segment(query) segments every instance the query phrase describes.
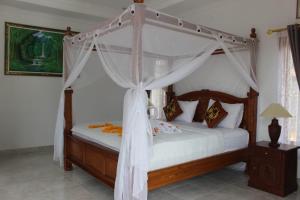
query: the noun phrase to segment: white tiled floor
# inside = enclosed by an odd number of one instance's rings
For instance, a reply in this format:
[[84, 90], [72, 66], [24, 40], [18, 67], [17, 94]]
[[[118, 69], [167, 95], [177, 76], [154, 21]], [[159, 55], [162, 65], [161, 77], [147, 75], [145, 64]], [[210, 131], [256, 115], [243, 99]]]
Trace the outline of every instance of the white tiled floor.
[[[18, 154], [0, 154], [0, 200], [109, 200], [113, 199], [113, 190], [80, 169], [76, 167], [72, 172], [65, 172], [52, 161], [52, 151], [42, 151], [40, 152]], [[285, 198], [278, 197], [274, 195], [251, 188], [247, 186], [247, 177], [242, 171], [238, 171], [231, 169], [224, 169], [207, 175], [198, 177], [182, 182], [168, 186], [162, 188], [149, 193], [149, 200], [243, 200], [261, 200], [282, 199], [293, 200], [300, 199], [300, 192], [296, 192]]]

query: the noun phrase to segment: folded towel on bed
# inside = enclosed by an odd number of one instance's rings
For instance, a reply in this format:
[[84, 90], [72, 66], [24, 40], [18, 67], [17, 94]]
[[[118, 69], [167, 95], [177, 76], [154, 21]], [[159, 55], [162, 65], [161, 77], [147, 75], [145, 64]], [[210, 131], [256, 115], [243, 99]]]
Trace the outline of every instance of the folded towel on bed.
[[111, 123], [106, 123], [102, 124], [92, 124], [87, 127], [91, 129], [96, 128], [101, 128], [102, 132], [105, 133], [118, 134], [118, 136], [122, 136], [122, 131], [123, 131], [121, 126], [115, 125]]
[[[158, 120], [150, 120], [151, 125], [153, 132], [154, 136], [155, 135], [162, 133], [172, 134], [173, 133], [180, 133], [182, 132], [177, 125], [174, 125], [170, 123], [164, 121]], [[89, 127], [87, 128], [92, 129], [100, 128], [103, 133], [106, 133], [117, 134], [120, 136], [122, 136], [122, 126], [113, 124], [113, 123], [108, 122], [110, 123], [91, 124], [87, 126]]]
[[179, 127], [170, 123], [164, 121], [158, 120], [150, 120], [151, 125], [153, 130], [153, 134], [156, 135], [160, 133], [165, 133], [170, 134], [175, 133], [179, 133], [183, 132], [179, 129]]
[[106, 123], [104, 124], [94, 124], [88, 125], [88, 128], [92, 129], [95, 128], [100, 128], [108, 126], [109, 126], [113, 125], [110, 123]]

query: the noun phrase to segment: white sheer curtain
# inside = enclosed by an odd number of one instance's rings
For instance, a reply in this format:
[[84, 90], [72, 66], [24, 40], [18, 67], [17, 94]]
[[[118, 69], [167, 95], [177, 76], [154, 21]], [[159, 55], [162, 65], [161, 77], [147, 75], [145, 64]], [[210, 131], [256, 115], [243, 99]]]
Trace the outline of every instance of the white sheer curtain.
[[293, 117], [282, 120], [282, 133], [280, 138], [280, 142], [285, 143], [294, 143], [298, 145], [300, 144], [300, 98], [297, 80], [293, 64], [293, 61], [287, 32], [282, 32], [284, 33], [279, 34], [279, 56], [280, 76], [281, 83], [279, 87], [280, 100], [282, 105], [291, 113]]
[[[163, 26], [162, 23], [155, 24], [147, 18], [145, 5], [136, 5], [131, 7], [118, 17], [107, 24], [93, 31], [80, 34], [72, 38], [66, 38], [64, 47], [68, 48], [65, 56], [66, 64], [70, 65], [71, 72], [64, 85], [63, 90], [72, 85], [83, 69], [87, 60], [91, 54], [94, 47], [107, 74], [120, 86], [128, 89], [124, 97], [123, 116], [123, 132], [121, 148], [119, 154], [116, 183], [115, 181], [115, 200], [147, 200], [147, 173], [149, 169], [149, 162], [152, 150], [152, 131], [147, 114], [147, 94], [145, 91], [168, 86], [180, 80], [189, 75], [202, 66], [215, 50], [222, 47], [235, 68], [250, 86], [257, 90], [257, 85], [250, 75], [243, 63], [233, 55], [221, 37], [212, 31], [210, 37], [201, 37], [196, 34], [197, 30], [192, 34], [185, 30], [182, 22], [175, 26]], [[64, 97], [62, 91], [58, 113], [55, 136], [55, 146], [54, 159], [63, 163], [63, 109]], [[156, 70], [160, 66], [155, 64], [157, 61], [167, 63], [164, 69]]]
[[63, 154], [64, 146], [63, 142], [64, 142], [63, 136], [64, 120], [64, 90], [71, 86], [78, 77], [83, 69], [92, 51], [94, 45], [93, 40], [87, 39], [82, 41], [77, 41], [78, 48], [71, 48], [75, 44], [73, 40], [65, 37], [64, 46], [64, 57], [65, 65], [68, 65], [67, 69], [71, 70], [69, 75], [65, 82], [60, 96], [59, 105], [57, 116], [55, 132], [54, 141], [54, 160], [59, 161], [61, 166], [63, 163]]

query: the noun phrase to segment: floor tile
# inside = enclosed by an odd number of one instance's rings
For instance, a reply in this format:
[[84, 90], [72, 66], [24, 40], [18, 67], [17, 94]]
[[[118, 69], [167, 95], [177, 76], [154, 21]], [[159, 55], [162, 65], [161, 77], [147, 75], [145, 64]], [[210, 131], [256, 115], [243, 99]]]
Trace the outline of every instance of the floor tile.
[[[37, 152], [38, 151], [31, 152], [5, 155], [0, 153], [0, 200], [113, 200], [113, 190], [109, 187], [81, 169], [75, 166], [73, 171], [66, 172], [56, 163], [52, 161], [52, 150]], [[177, 183], [149, 192], [148, 197], [149, 200], [300, 200], [300, 192], [295, 192], [285, 198], [282, 198], [266, 192], [252, 188], [247, 186], [248, 177], [243, 171], [243, 167], [230, 167], [201, 176]], [[297, 182], [300, 184], [300, 180]]]

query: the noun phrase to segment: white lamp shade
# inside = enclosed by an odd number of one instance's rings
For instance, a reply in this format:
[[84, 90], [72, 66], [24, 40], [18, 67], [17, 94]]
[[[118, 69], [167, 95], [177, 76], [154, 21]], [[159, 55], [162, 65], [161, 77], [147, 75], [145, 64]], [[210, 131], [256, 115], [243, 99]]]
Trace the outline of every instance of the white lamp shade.
[[273, 103], [265, 109], [261, 114], [262, 117], [273, 118], [288, 118], [293, 116], [283, 107], [279, 104], [277, 103]]

